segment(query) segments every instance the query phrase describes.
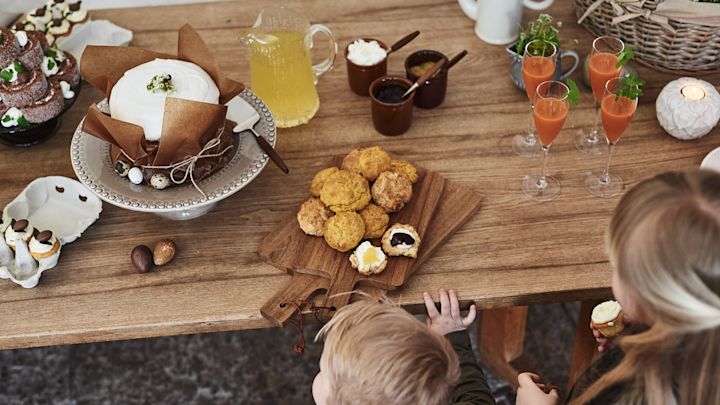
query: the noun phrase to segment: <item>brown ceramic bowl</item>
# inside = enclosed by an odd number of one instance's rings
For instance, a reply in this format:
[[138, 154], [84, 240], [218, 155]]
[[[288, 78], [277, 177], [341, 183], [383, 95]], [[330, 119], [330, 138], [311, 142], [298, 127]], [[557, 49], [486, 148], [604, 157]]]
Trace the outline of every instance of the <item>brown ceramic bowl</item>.
[[[380, 62], [376, 64], [367, 66], [363, 66], [355, 64], [347, 58], [348, 54], [348, 49], [351, 42], [345, 47], [345, 56], [347, 63], [347, 69], [349, 84], [353, 92], [362, 96], [368, 96], [368, 90], [371, 83], [376, 79], [387, 74], [387, 56]], [[386, 44], [379, 40], [371, 38], [360, 38], [366, 41], [377, 41], [384, 50], [390, 49]]]
[[371, 101], [371, 110], [373, 122], [375, 129], [383, 135], [394, 136], [403, 134], [410, 128], [412, 120], [413, 110], [413, 102], [415, 95], [415, 90], [400, 103], [386, 103], [377, 98], [377, 91], [384, 86], [398, 85], [402, 87], [406, 90], [414, 84], [407, 79], [399, 76], [383, 76], [373, 81], [370, 86], [369, 90]]
[[[418, 107], [428, 109], [433, 108], [441, 104], [444, 100], [447, 88], [447, 80], [448, 70], [444, 67], [440, 69], [439, 73], [427, 80], [424, 85], [419, 87], [416, 91], [414, 104]], [[415, 82], [420, 77], [411, 72], [411, 68], [426, 62], [436, 62], [443, 59], [447, 66], [448, 58], [443, 54], [433, 50], [421, 50], [413, 53], [408, 56], [405, 61], [405, 66], [406, 76], [410, 81]]]

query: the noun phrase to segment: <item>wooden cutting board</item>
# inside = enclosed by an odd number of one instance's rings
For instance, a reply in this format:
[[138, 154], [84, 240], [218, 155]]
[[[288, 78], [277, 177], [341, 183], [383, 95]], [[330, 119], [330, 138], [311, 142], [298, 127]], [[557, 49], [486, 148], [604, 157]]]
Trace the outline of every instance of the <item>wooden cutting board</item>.
[[[298, 273], [320, 276], [336, 281], [337, 287], [331, 288], [332, 292], [344, 292], [343, 287], [360, 283], [386, 289], [393, 289], [402, 285], [409, 274], [415, 259], [404, 257], [388, 257], [388, 263], [385, 271], [377, 275], [365, 276], [353, 269], [349, 260], [352, 250], [348, 252], [339, 252], [329, 247], [323, 238], [305, 234], [300, 228], [294, 215], [267, 236], [260, 244], [259, 254], [269, 264]], [[420, 251], [424, 249], [424, 237], [443, 193], [445, 182], [444, 178], [436, 173], [417, 169], [420, 179], [413, 187], [413, 198], [398, 212], [390, 215], [390, 225], [397, 223], [409, 224], [415, 227], [421, 239]], [[374, 245], [380, 246], [380, 239], [372, 241]]]
[[[444, 187], [435, 209], [433, 217], [421, 237], [422, 241], [417, 258], [410, 261], [410, 266], [399, 285], [397, 278], [386, 276], [382, 280], [379, 276], [367, 277], [363, 276], [349, 266], [342, 273], [336, 272], [334, 277], [329, 277], [322, 271], [298, 272], [297, 262], [308, 263], [307, 258], [301, 258], [297, 261], [298, 256], [306, 256], [305, 252], [292, 253], [296, 248], [291, 249], [287, 243], [293, 235], [294, 230], [287, 227], [291, 224], [299, 230], [294, 214], [287, 222], [282, 224], [262, 242], [259, 251], [260, 256], [270, 264], [287, 271], [293, 276], [288, 284], [263, 305], [261, 312], [264, 317], [283, 327], [295, 312], [295, 307], [290, 305], [282, 305], [291, 302], [301, 302], [323, 292], [326, 296], [322, 306], [340, 308], [349, 302], [351, 294], [346, 294], [361, 285], [387, 289], [398, 287], [432, 255], [442, 244], [479, 210], [481, 203], [481, 197], [473, 191], [465, 187], [443, 180]], [[282, 245], [278, 245], [278, 239], [287, 241]], [[288, 232], [283, 239], [279, 231]], [[434, 172], [431, 177], [443, 178]], [[349, 253], [343, 259], [349, 262]]]

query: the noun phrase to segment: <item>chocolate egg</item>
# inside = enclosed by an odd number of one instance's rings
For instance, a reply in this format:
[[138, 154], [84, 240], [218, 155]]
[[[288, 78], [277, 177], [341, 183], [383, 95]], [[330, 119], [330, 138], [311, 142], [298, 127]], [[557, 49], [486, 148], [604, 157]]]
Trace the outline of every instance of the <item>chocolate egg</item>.
[[152, 250], [148, 247], [144, 245], [138, 245], [132, 250], [131, 255], [131, 261], [134, 266], [138, 272], [142, 273], [146, 273], [152, 270], [154, 265], [153, 260], [153, 254]]

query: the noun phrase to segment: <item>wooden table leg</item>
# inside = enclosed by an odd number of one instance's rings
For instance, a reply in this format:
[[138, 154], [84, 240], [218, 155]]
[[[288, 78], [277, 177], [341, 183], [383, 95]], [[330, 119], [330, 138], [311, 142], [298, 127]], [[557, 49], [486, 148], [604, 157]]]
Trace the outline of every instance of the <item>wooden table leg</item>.
[[572, 356], [568, 378], [568, 390], [587, 369], [597, 357], [597, 345], [594, 337], [589, 327], [592, 310], [601, 300], [594, 300], [592, 301], [582, 301], [579, 313]]
[[520, 371], [530, 371], [535, 370], [528, 357], [524, 355], [523, 350], [528, 307], [524, 306], [483, 310], [481, 318], [478, 324], [478, 347], [482, 361], [492, 370], [494, 374], [506, 380], [513, 388], [517, 389], [517, 376]]

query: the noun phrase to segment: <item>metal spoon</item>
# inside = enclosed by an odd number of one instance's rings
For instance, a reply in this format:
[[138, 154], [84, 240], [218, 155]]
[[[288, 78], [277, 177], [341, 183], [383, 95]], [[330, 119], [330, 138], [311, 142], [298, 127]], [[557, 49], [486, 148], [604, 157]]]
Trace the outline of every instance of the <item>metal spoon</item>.
[[414, 39], [420, 34], [420, 31], [416, 31], [412, 33], [407, 35], [395, 43], [386, 51], [386, 55], [388, 55], [393, 52], [398, 50], [406, 45]]
[[279, 155], [265, 138], [261, 136], [254, 130], [254, 126], [260, 119], [258, 112], [237, 96], [226, 104], [228, 108], [228, 118], [238, 123], [233, 129], [233, 133], [239, 133], [249, 129], [254, 134], [259, 146], [282, 171], [288, 175], [289, 169]]
[[442, 68], [445, 62], [445, 59], [440, 59], [427, 70], [426, 70], [424, 74], [418, 78], [416, 82], [403, 94], [402, 99], [403, 99], [409, 94], [420, 86], [425, 84], [426, 81]]

